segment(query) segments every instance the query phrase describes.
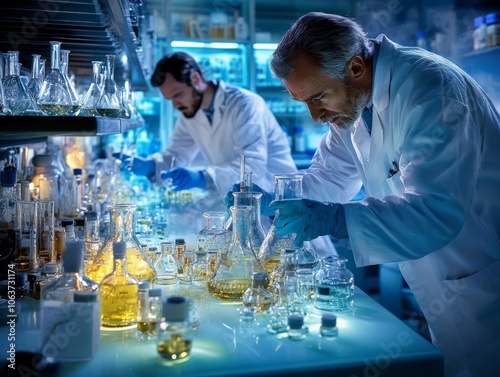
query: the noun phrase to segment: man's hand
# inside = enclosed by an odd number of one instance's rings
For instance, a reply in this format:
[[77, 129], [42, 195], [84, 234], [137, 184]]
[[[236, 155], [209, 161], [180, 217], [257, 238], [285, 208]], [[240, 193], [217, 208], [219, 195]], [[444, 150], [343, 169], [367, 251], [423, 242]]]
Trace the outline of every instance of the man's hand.
[[194, 171], [180, 167], [176, 167], [168, 171], [161, 173], [161, 179], [164, 180], [169, 178], [172, 179], [172, 184], [174, 188], [174, 191], [179, 191], [197, 187], [202, 189], [206, 188], [206, 184], [204, 176], [202, 171]]
[[112, 154], [113, 157], [122, 161], [122, 167], [127, 169], [136, 175], [147, 176], [151, 176], [155, 174], [155, 161], [151, 159], [148, 159], [136, 156], [132, 157], [128, 155], [117, 152]]
[[320, 236], [329, 235], [339, 239], [344, 238], [348, 238], [345, 216], [342, 205], [338, 203], [319, 202], [308, 199], [288, 199], [290, 200], [273, 201], [269, 207], [274, 210], [278, 210], [276, 218], [274, 219], [275, 233], [281, 235], [295, 233], [297, 236], [295, 240], [295, 245], [302, 245], [304, 241], [308, 241], [316, 238]]

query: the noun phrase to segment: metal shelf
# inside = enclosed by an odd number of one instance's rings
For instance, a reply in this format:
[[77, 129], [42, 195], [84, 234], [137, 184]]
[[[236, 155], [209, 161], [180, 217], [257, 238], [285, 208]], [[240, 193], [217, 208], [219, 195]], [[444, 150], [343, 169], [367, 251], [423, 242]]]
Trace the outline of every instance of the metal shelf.
[[3, 116], [0, 119], [2, 125], [0, 131], [0, 147], [7, 147], [31, 144], [45, 141], [47, 137], [54, 136], [98, 136], [121, 133], [142, 126], [142, 122], [133, 120], [99, 117], [44, 116], [40, 117], [26, 116]]

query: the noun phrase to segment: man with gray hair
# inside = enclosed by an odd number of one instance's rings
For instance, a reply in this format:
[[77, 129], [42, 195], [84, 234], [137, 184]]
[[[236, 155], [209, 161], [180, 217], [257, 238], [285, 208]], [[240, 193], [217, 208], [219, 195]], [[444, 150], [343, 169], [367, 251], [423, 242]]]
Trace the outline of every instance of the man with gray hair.
[[[349, 18], [323, 13], [309, 13], [300, 18], [285, 34], [272, 57], [271, 68], [276, 77], [282, 81], [292, 98], [306, 104], [313, 120], [329, 124], [329, 131], [324, 136], [309, 168], [302, 171], [304, 199], [272, 202], [268, 209], [280, 211], [274, 222], [277, 234], [297, 233], [297, 243], [325, 235], [349, 240], [357, 266], [396, 262], [423, 311], [429, 326], [433, 343], [444, 353], [446, 376], [494, 376], [500, 369], [500, 204], [498, 193], [500, 185], [500, 116], [490, 100], [474, 80], [450, 61], [420, 48], [399, 46], [384, 35], [369, 40], [359, 25]], [[363, 185], [367, 196], [359, 201], [350, 201]]]

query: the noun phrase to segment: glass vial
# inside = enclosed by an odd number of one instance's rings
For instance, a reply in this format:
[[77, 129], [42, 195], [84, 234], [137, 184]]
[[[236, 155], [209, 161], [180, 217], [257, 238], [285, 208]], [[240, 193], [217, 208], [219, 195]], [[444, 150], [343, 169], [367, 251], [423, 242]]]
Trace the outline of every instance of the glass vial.
[[348, 260], [332, 256], [321, 259], [321, 267], [315, 275], [315, 293], [314, 304], [316, 308], [325, 310], [338, 311], [343, 311], [351, 309], [354, 304], [354, 277], [351, 271], [346, 268], [346, 261]]
[[123, 241], [113, 242], [113, 253], [114, 263], [113, 272], [104, 278], [100, 284], [102, 291], [101, 325], [104, 327], [126, 327], [136, 325], [137, 319], [136, 307], [137, 309], [138, 289], [139, 281], [127, 272], [127, 244]]
[[192, 326], [188, 321], [189, 299], [177, 296], [170, 296], [164, 301], [162, 311], [163, 317], [158, 330], [157, 350], [160, 356], [169, 364], [179, 363], [188, 359], [190, 355], [193, 340], [192, 335]]
[[298, 341], [306, 339], [307, 329], [304, 325], [304, 317], [295, 314], [288, 317], [288, 338], [291, 340]]
[[257, 314], [264, 314], [268, 313], [273, 303], [273, 298], [270, 292], [264, 287], [264, 282], [267, 275], [260, 273], [252, 273], [252, 279], [251, 286], [245, 290], [242, 299], [244, 307], [249, 308], [253, 308]]
[[138, 337], [140, 338], [147, 337], [149, 333], [149, 320], [150, 316], [149, 309], [149, 295], [150, 283], [147, 281], [139, 282], [138, 288], [137, 309], [137, 323]]
[[149, 336], [157, 336], [157, 327], [162, 317], [162, 292], [160, 288], [149, 289]]
[[322, 316], [320, 330], [320, 337], [330, 340], [336, 339], [338, 335], [338, 330], [336, 322], [337, 322], [337, 317], [333, 314], [323, 314]]

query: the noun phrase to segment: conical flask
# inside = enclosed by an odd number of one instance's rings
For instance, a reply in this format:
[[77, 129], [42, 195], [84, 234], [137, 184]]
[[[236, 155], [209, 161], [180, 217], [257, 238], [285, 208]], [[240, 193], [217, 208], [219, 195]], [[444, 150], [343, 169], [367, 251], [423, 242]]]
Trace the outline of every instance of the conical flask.
[[105, 241], [102, 247], [91, 263], [87, 264], [86, 275], [92, 279], [100, 283], [104, 277], [111, 273], [113, 269], [113, 242], [125, 241], [127, 245], [127, 271], [141, 281], [146, 280], [152, 283], [156, 273], [154, 268], [142, 248], [135, 234], [134, 217], [137, 206], [134, 204], [116, 204], [108, 207], [110, 212], [110, 235]]
[[121, 109], [120, 102], [118, 96], [118, 92], [117, 85], [114, 79], [115, 55], [106, 55], [106, 76], [103, 84], [101, 88], [99, 99], [96, 105], [96, 109], [98, 113], [102, 116], [116, 118], [119, 114]]
[[251, 277], [254, 272], [265, 273], [264, 286], [267, 287], [269, 283], [268, 275], [263, 265], [257, 257], [253, 248], [251, 234], [251, 224], [252, 206], [233, 206], [231, 209], [233, 220], [233, 227], [232, 242], [229, 248], [226, 259], [226, 263], [219, 263], [215, 273], [208, 279], [207, 286], [209, 292], [213, 297], [224, 300], [235, 301], [241, 301], [245, 291], [251, 284]]
[[104, 62], [101, 61], [92, 61], [93, 80], [88, 89], [83, 99], [82, 106], [79, 113], [79, 116], [100, 116], [96, 109], [97, 101], [98, 103], [100, 93], [100, 89], [99, 85], [101, 68]]
[[[0, 115], [11, 115], [11, 111], [10, 110], [6, 104], [3, 87], [2, 78], [0, 78]], [[2, 61], [2, 65], [0, 67], [1, 68], [0, 72], [3, 72], [3, 59], [0, 59]]]
[[40, 77], [40, 55], [36, 54], [32, 54], [32, 73], [31, 78], [27, 86], [27, 91], [29, 95], [29, 104], [25, 111], [24, 111], [22, 115], [31, 116], [42, 116], [46, 115], [38, 106], [36, 103], [36, 99], [39, 95], [41, 88], [43, 84], [43, 81]]
[[[264, 264], [269, 274], [270, 274], [275, 266], [280, 263], [283, 248], [294, 246], [294, 242], [296, 235], [292, 234], [280, 236], [276, 234], [274, 225], [272, 225], [261, 246], [259, 253], [259, 258]], [[302, 175], [295, 175], [275, 175], [274, 178], [275, 199], [280, 200], [302, 198]]]
[[233, 192], [234, 200], [234, 206], [251, 206], [253, 209], [251, 217], [252, 239], [252, 243], [255, 251], [258, 256], [260, 251], [261, 246], [264, 241], [266, 235], [263, 228], [261, 223], [260, 204], [262, 193], [256, 192]]
[[7, 75], [3, 81], [5, 101], [8, 108], [9, 108], [13, 115], [21, 115], [26, 110], [29, 105], [29, 95], [26, 88], [22, 82], [18, 74], [19, 52], [15, 51], [8, 51]]
[[61, 71], [63, 75], [66, 86], [70, 95], [72, 106], [71, 110], [69, 115], [73, 115], [77, 114], [79, 109], [80, 109], [81, 105], [78, 94], [73, 84], [70, 80], [68, 75], [69, 63], [69, 58], [70, 50], [61, 50]]
[[65, 80], [60, 68], [60, 52], [61, 42], [51, 41], [51, 68], [49, 73], [44, 80], [37, 102], [40, 109], [50, 116], [65, 116], [71, 114], [73, 107], [71, 100], [71, 96], [66, 85]]

